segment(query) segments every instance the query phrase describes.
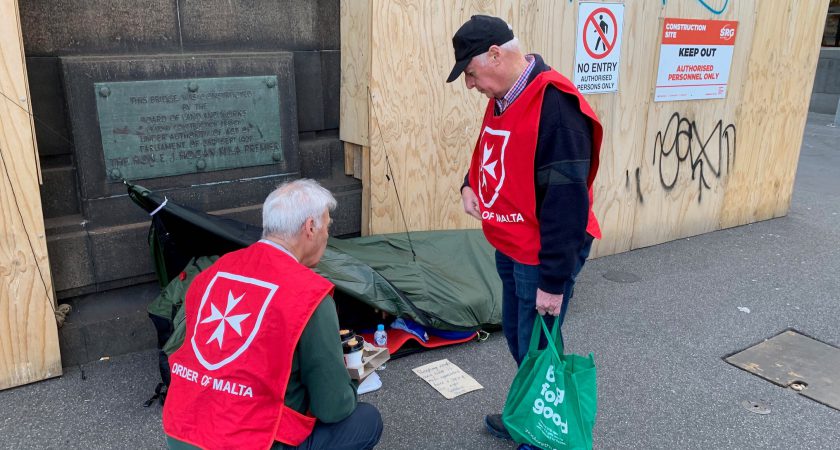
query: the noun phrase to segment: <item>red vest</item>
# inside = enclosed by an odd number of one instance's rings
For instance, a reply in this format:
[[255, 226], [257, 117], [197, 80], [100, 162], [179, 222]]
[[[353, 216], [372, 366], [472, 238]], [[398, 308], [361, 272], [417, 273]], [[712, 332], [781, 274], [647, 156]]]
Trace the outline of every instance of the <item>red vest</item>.
[[197, 276], [187, 291], [185, 302], [186, 332], [184, 343], [170, 358], [171, 382], [163, 412], [163, 424], [166, 435], [206, 449], [232, 449], [269, 448], [275, 440], [297, 446], [310, 435], [316, 418], [301, 414], [285, 406], [284, 399], [291, 370], [293, 355], [300, 336], [314, 311], [324, 297], [332, 293], [333, 285], [280, 250], [266, 243], [256, 243], [247, 248], [225, 255], [209, 268]]
[[502, 253], [523, 264], [539, 265], [540, 236], [539, 223], [536, 214], [535, 176], [534, 168], [540, 117], [545, 89], [550, 84], [562, 91], [578, 97], [581, 112], [591, 119], [593, 126], [592, 153], [587, 183], [589, 190], [589, 215], [586, 231], [595, 238], [601, 238], [599, 225], [592, 209], [592, 184], [597, 173], [603, 130], [595, 113], [570, 81], [552, 69], [541, 73], [530, 83], [515, 101], [499, 116], [494, 116], [494, 99], [489, 101], [477, 143], [472, 158], [469, 175], [469, 183], [478, 196], [482, 219], [482, 227], [489, 242]]

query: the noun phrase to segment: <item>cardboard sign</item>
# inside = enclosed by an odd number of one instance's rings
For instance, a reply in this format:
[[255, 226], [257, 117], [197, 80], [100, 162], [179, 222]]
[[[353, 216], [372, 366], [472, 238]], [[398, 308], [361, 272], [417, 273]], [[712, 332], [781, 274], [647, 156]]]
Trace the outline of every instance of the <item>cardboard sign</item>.
[[574, 76], [574, 84], [581, 93], [601, 93], [618, 91], [618, 83], [624, 4], [581, 2], [579, 8], [576, 42], [576, 60]]
[[728, 81], [738, 21], [721, 21], [665, 18], [664, 22], [662, 42], [660, 49], [658, 73], [654, 101], [668, 101], [725, 98], [727, 93]]
[[468, 392], [484, 388], [477, 381], [447, 359], [444, 359], [412, 369], [414, 373], [426, 381], [446, 398], [451, 399]]

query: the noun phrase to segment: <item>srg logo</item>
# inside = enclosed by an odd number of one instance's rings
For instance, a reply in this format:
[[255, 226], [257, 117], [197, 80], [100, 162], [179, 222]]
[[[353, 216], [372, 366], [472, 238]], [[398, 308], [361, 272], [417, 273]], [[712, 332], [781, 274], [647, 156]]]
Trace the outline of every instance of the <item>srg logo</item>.
[[731, 40], [735, 35], [735, 30], [732, 28], [728, 24], [721, 28], [720, 34], [720, 38], [727, 41]]

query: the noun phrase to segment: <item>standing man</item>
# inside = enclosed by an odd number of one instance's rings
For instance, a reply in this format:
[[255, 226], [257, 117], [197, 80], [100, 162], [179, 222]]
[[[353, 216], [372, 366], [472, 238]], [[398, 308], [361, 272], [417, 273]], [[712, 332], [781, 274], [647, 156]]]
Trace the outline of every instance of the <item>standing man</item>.
[[371, 449], [378, 443], [383, 427], [380, 413], [371, 405], [357, 402], [357, 383], [351, 380], [343, 361], [335, 303], [331, 297], [334, 285], [311, 270], [320, 260], [327, 244], [330, 213], [337, 205], [331, 193], [312, 180], [303, 179], [284, 184], [268, 195], [263, 206], [263, 239], [247, 248], [227, 254], [195, 278], [187, 291], [185, 305], [187, 333], [183, 345], [169, 358], [172, 379], [163, 413], [163, 423], [170, 448], [243, 449]]
[[[536, 315], [548, 315], [549, 328], [555, 319], [562, 322], [573, 293], [574, 282], [589, 253], [593, 239], [602, 237], [598, 223], [592, 211], [592, 184], [597, 172], [602, 129], [596, 115], [571, 82], [547, 65], [539, 55], [522, 53], [509, 25], [499, 18], [475, 14], [455, 33], [453, 43], [456, 62], [447, 82], [453, 82], [463, 72], [467, 88], [476, 90], [489, 98], [479, 136], [461, 194], [465, 212], [480, 220], [486, 237], [495, 248], [497, 269], [503, 284], [503, 330], [512, 356], [519, 365], [526, 355]], [[511, 439], [499, 413], [485, 416], [486, 428], [496, 437]]]

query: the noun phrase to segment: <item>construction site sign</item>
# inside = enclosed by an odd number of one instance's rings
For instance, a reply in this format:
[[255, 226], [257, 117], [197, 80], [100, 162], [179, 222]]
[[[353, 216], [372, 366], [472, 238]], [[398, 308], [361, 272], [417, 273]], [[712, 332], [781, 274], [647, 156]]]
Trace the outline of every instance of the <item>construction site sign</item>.
[[576, 42], [576, 59], [574, 75], [574, 83], [581, 93], [601, 93], [618, 91], [618, 82], [624, 5], [616, 3], [606, 3], [580, 2], [579, 7]]
[[668, 101], [725, 98], [727, 93], [728, 80], [734, 48], [738, 21], [723, 21], [665, 18], [663, 27], [663, 31], [654, 101]]

